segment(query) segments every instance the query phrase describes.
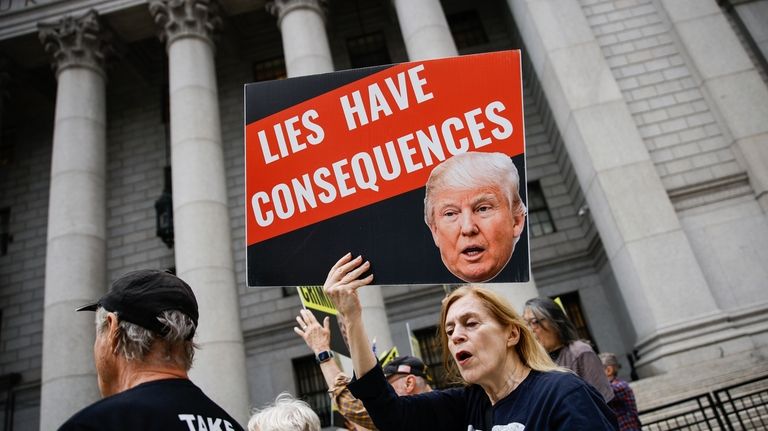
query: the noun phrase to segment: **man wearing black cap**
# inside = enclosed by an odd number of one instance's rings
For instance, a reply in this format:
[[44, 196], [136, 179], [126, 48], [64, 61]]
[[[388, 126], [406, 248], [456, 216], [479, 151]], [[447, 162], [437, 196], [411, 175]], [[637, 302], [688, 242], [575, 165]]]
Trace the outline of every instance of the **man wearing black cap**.
[[397, 394], [401, 396], [408, 395], [413, 395], [433, 391], [430, 385], [431, 379], [427, 373], [427, 367], [419, 358], [409, 355], [396, 357], [382, 368], [386, 378]]
[[100, 392], [104, 398], [77, 413], [61, 426], [59, 430], [174, 430], [243, 431], [242, 427], [189, 380], [187, 373], [191, 367], [196, 346], [192, 340], [198, 323], [198, 309], [196, 299], [189, 285], [175, 275], [155, 270], [141, 270], [125, 274], [113, 283], [109, 292], [96, 302], [81, 307], [76, 311], [96, 311], [96, 337], [94, 345], [94, 356]]

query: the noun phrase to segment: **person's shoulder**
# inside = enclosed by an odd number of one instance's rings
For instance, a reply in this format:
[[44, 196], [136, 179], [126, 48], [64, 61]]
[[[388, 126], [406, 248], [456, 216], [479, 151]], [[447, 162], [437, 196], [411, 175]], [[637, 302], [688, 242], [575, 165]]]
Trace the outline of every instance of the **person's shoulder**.
[[569, 371], [539, 371], [531, 370], [532, 383], [533, 385], [543, 389], [547, 389], [561, 393], [566, 393], [587, 385], [581, 378], [574, 373]]
[[617, 378], [612, 381], [611, 382], [611, 386], [616, 389], [623, 390], [631, 390], [631, 387], [628, 382], [625, 381]]
[[591, 353], [596, 355], [591, 345], [584, 341], [580, 340], [575, 340], [569, 344], [568, 348], [574, 353], [578, 355], [585, 353]]
[[126, 402], [123, 392], [97, 401], [76, 413], [65, 422], [59, 429], [59, 431], [78, 430], [99, 429], [107, 418], [112, 418], [117, 414], [123, 411], [122, 407]]

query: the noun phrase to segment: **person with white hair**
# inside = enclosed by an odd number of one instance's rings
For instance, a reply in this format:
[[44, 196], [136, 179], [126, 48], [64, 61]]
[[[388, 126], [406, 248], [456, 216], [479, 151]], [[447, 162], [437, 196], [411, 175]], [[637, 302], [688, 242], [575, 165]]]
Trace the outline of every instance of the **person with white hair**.
[[318, 416], [306, 402], [295, 398], [287, 392], [282, 392], [277, 397], [274, 403], [267, 406], [261, 409], [255, 410], [248, 423], [248, 431], [320, 431], [320, 420]]
[[188, 373], [192, 365], [196, 345], [193, 340], [197, 327], [199, 314], [197, 301], [191, 288], [186, 282], [172, 274], [157, 270], [139, 270], [125, 274], [112, 283], [111, 290], [95, 302], [80, 307], [77, 311], [94, 311], [96, 327], [94, 355], [99, 390], [104, 398], [76, 413], [60, 427], [58, 431], [97, 430], [187, 431], [193, 429], [219, 429], [223, 431], [243, 431], [242, 427], [226, 412], [189, 380]]
[[491, 280], [499, 274], [508, 264], [525, 226], [526, 208], [519, 193], [520, 180], [517, 169], [509, 156], [502, 153], [467, 152], [453, 156], [433, 169], [426, 184], [424, 204], [424, 219], [431, 232], [444, 264], [451, 273], [462, 280], [473, 283]]
[[607, 352], [598, 354], [602, 362], [606, 376], [609, 380], [615, 396], [608, 404], [613, 409], [616, 414], [620, 431], [640, 431], [641, 427], [634, 392], [627, 382], [618, 378], [618, 370], [622, 367], [615, 354]]

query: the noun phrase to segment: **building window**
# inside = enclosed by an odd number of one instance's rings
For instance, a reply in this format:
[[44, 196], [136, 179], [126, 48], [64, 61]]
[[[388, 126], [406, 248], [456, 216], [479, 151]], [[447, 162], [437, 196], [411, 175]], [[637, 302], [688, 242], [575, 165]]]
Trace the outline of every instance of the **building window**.
[[[588, 341], [597, 352], [599, 352], [596, 344], [589, 330], [580, 302], [580, 298], [578, 292], [576, 291], [558, 296], [560, 301], [568, 317], [576, 328], [579, 338]], [[557, 299], [557, 297], [551, 299]]]
[[8, 249], [8, 244], [12, 242], [13, 238], [10, 232], [10, 207], [0, 208], [0, 256], [6, 256]]
[[541, 236], [547, 234], [552, 233], [556, 230], [539, 181], [534, 181], [527, 184], [528, 198], [528, 213], [530, 232], [533, 237]]
[[482, 24], [482, 22], [476, 10], [471, 10], [460, 12], [447, 15], [448, 24], [458, 51], [459, 50], [485, 44], [489, 42], [488, 38]]
[[293, 359], [293, 367], [297, 384], [297, 397], [307, 402], [318, 415], [320, 419], [322, 427], [331, 426], [331, 402], [322, 372], [313, 355]]
[[372, 33], [348, 39], [347, 44], [351, 67], [356, 68], [380, 65], [390, 64], [391, 60], [384, 36], [381, 32], [376, 33]]
[[284, 79], [287, 77], [285, 62], [283, 57], [279, 57], [261, 61], [254, 63], [253, 69], [254, 73], [254, 81], [258, 82], [271, 80]]
[[458, 382], [451, 382], [447, 377], [446, 367], [444, 365], [442, 355], [442, 349], [437, 328], [436, 326], [430, 327], [414, 331], [414, 335], [418, 341], [422, 359], [427, 366], [429, 373], [433, 379], [432, 387], [438, 389], [459, 386]]

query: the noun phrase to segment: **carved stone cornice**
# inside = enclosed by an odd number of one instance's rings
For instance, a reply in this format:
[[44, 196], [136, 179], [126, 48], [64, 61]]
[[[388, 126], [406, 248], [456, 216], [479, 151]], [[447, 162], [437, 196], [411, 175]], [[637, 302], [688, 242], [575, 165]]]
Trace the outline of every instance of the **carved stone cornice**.
[[222, 22], [219, 12], [219, 6], [217, 0], [149, 0], [149, 10], [155, 22], [161, 28], [160, 39], [166, 42], [167, 47], [176, 39], [184, 37], [197, 37], [205, 40], [213, 46], [213, 35], [221, 26]]
[[113, 52], [111, 41], [112, 35], [104, 27], [97, 12], [92, 10], [80, 17], [66, 16], [54, 23], [38, 23], [39, 38], [45, 50], [53, 59], [53, 65], [57, 76], [63, 69], [74, 66], [91, 68], [106, 78], [105, 71], [106, 59]]
[[273, 0], [266, 3], [265, 7], [268, 12], [277, 17], [278, 21], [278, 27], [280, 26], [283, 18], [285, 16], [290, 12], [297, 9], [310, 9], [320, 14], [325, 21], [328, 0]]

